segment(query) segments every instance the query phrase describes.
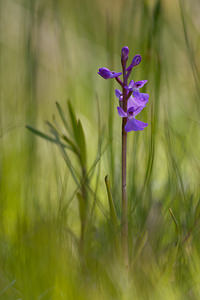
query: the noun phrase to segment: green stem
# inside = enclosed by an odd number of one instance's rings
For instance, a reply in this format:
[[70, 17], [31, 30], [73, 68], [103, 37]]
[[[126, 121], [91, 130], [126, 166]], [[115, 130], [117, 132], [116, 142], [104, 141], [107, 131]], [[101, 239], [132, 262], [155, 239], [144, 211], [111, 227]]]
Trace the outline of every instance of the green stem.
[[[128, 119], [124, 118], [122, 120], [122, 208], [121, 229], [122, 253], [125, 266], [126, 267], [128, 268], [129, 263], [128, 250], [128, 206], [126, 188], [126, 165], [127, 145], [127, 132], [125, 131], [125, 127], [127, 120]], [[124, 87], [123, 88], [123, 109], [126, 113], [127, 109], [127, 104], [126, 91]], [[124, 84], [126, 84], [126, 79], [124, 79]]]

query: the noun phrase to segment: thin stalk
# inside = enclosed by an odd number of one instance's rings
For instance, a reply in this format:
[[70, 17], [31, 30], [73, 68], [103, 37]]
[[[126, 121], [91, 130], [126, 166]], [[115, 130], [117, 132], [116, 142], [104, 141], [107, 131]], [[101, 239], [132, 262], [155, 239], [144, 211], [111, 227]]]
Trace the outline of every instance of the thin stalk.
[[[127, 132], [125, 131], [125, 127], [127, 120], [128, 119], [124, 118], [122, 120], [122, 207], [121, 228], [122, 253], [125, 266], [126, 267], [128, 268], [129, 263], [128, 250], [128, 204], [127, 200], [126, 183], [126, 166], [127, 146]], [[127, 97], [125, 87], [126, 84], [127, 86], [127, 80], [125, 68], [123, 68], [124, 85], [123, 86], [123, 109], [126, 113], [127, 109]]]

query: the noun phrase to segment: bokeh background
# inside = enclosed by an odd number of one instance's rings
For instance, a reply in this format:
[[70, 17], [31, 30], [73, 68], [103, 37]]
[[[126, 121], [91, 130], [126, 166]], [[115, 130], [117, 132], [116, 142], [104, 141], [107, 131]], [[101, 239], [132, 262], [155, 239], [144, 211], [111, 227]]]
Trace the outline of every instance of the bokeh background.
[[[200, 262], [199, 223], [200, 168], [200, 67], [199, 63], [200, 45], [200, 4], [198, 0], [108, 0], [0, 0], [0, 299], [167, 299], [199, 299]], [[114, 94], [117, 83], [111, 80], [103, 80], [97, 73], [99, 67], [120, 71], [120, 52], [123, 45], [130, 48], [130, 59], [136, 54], [141, 54], [142, 62], [134, 71], [131, 79], [138, 80], [148, 79], [148, 86], [142, 91], [150, 93], [149, 106], [140, 114], [141, 120], [149, 122], [149, 126], [144, 132], [130, 133], [128, 137], [128, 184], [131, 273], [128, 281], [119, 266], [115, 254], [115, 243], [109, 221], [109, 208], [104, 180], [105, 175], [109, 175], [112, 193], [118, 217], [120, 218], [120, 181], [121, 121], [116, 112], [117, 101]], [[70, 100], [77, 116], [81, 121], [86, 135], [87, 161], [88, 171], [97, 159], [93, 171], [88, 198], [88, 211], [92, 211], [87, 232], [84, 259], [79, 257], [78, 244], [80, 232], [80, 220], [75, 183], [58, 147], [28, 131], [26, 125], [48, 132], [47, 120], [57, 123], [61, 131], [65, 131], [56, 108], [57, 100], [68, 118], [67, 100]], [[69, 152], [70, 159], [77, 171], [79, 166], [75, 156]]]

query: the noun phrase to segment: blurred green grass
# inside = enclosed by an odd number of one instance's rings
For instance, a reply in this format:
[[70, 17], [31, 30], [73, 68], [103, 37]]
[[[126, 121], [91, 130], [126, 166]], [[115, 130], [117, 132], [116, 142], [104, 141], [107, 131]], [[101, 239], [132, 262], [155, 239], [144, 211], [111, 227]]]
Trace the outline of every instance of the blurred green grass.
[[[199, 18], [200, 6], [198, 1], [140, 0], [111, 1], [85, 0], [64, 1], [48, 0], [0, 0], [0, 217], [0, 299], [175, 299], [200, 299], [199, 287], [200, 251], [199, 234], [200, 154], [199, 121]], [[149, 79], [146, 90], [150, 95], [150, 103], [141, 116], [150, 124], [146, 132], [130, 134], [128, 140], [129, 243], [131, 263], [129, 280], [123, 273], [116, 247], [119, 228], [111, 225], [104, 176], [109, 173], [112, 193], [118, 217], [120, 216], [120, 155], [121, 143], [120, 136], [121, 126], [116, 111], [117, 102], [114, 96], [115, 82], [102, 80], [97, 74], [98, 68], [104, 66], [118, 71], [120, 67], [120, 50], [123, 45], [128, 45], [133, 55], [139, 53], [143, 56], [142, 64], [135, 71], [133, 80]], [[84, 239], [84, 255], [80, 256], [79, 246], [80, 228], [79, 204], [75, 193], [76, 186], [60, 153], [58, 147], [35, 136], [25, 129], [26, 123], [48, 133], [44, 120], [54, 120], [64, 129], [56, 111], [56, 100], [60, 103], [68, 119], [67, 106], [69, 98], [76, 114], [81, 121], [86, 135], [88, 169], [102, 150], [106, 147], [95, 169], [87, 196], [89, 209], [92, 209]], [[77, 170], [80, 165], [73, 154], [67, 154]]]

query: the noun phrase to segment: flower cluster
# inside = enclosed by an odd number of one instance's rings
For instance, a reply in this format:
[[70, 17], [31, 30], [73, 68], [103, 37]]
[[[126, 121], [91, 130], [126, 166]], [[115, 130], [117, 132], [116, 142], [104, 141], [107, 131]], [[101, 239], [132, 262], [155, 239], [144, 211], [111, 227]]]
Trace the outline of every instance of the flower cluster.
[[[149, 95], [145, 93], [141, 93], [140, 90], [147, 82], [147, 80], [143, 80], [135, 82], [132, 79], [128, 84], [128, 80], [133, 68], [138, 65], [141, 61], [141, 55], [135, 55], [130, 65], [127, 68], [126, 66], [128, 59], [129, 50], [128, 47], [123, 47], [121, 51], [121, 56], [122, 72], [118, 72], [111, 71], [106, 68], [100, 68], [98, 74], [104, 78], [104, 79], [115, 78], [120, 85], [122, 90], [116, 89], [115, 92], [116, 97], [119, 99], [119, 105], [117, 108], [119, 116], [126, 119], [125, 132], [135, 131], [142, 130], [149, 125], [148, 124], [138, 120], [134, 117], [141, 112], [146, 105], [149, 99]], [[118, 77], [123, 75], [123, 81]]]

